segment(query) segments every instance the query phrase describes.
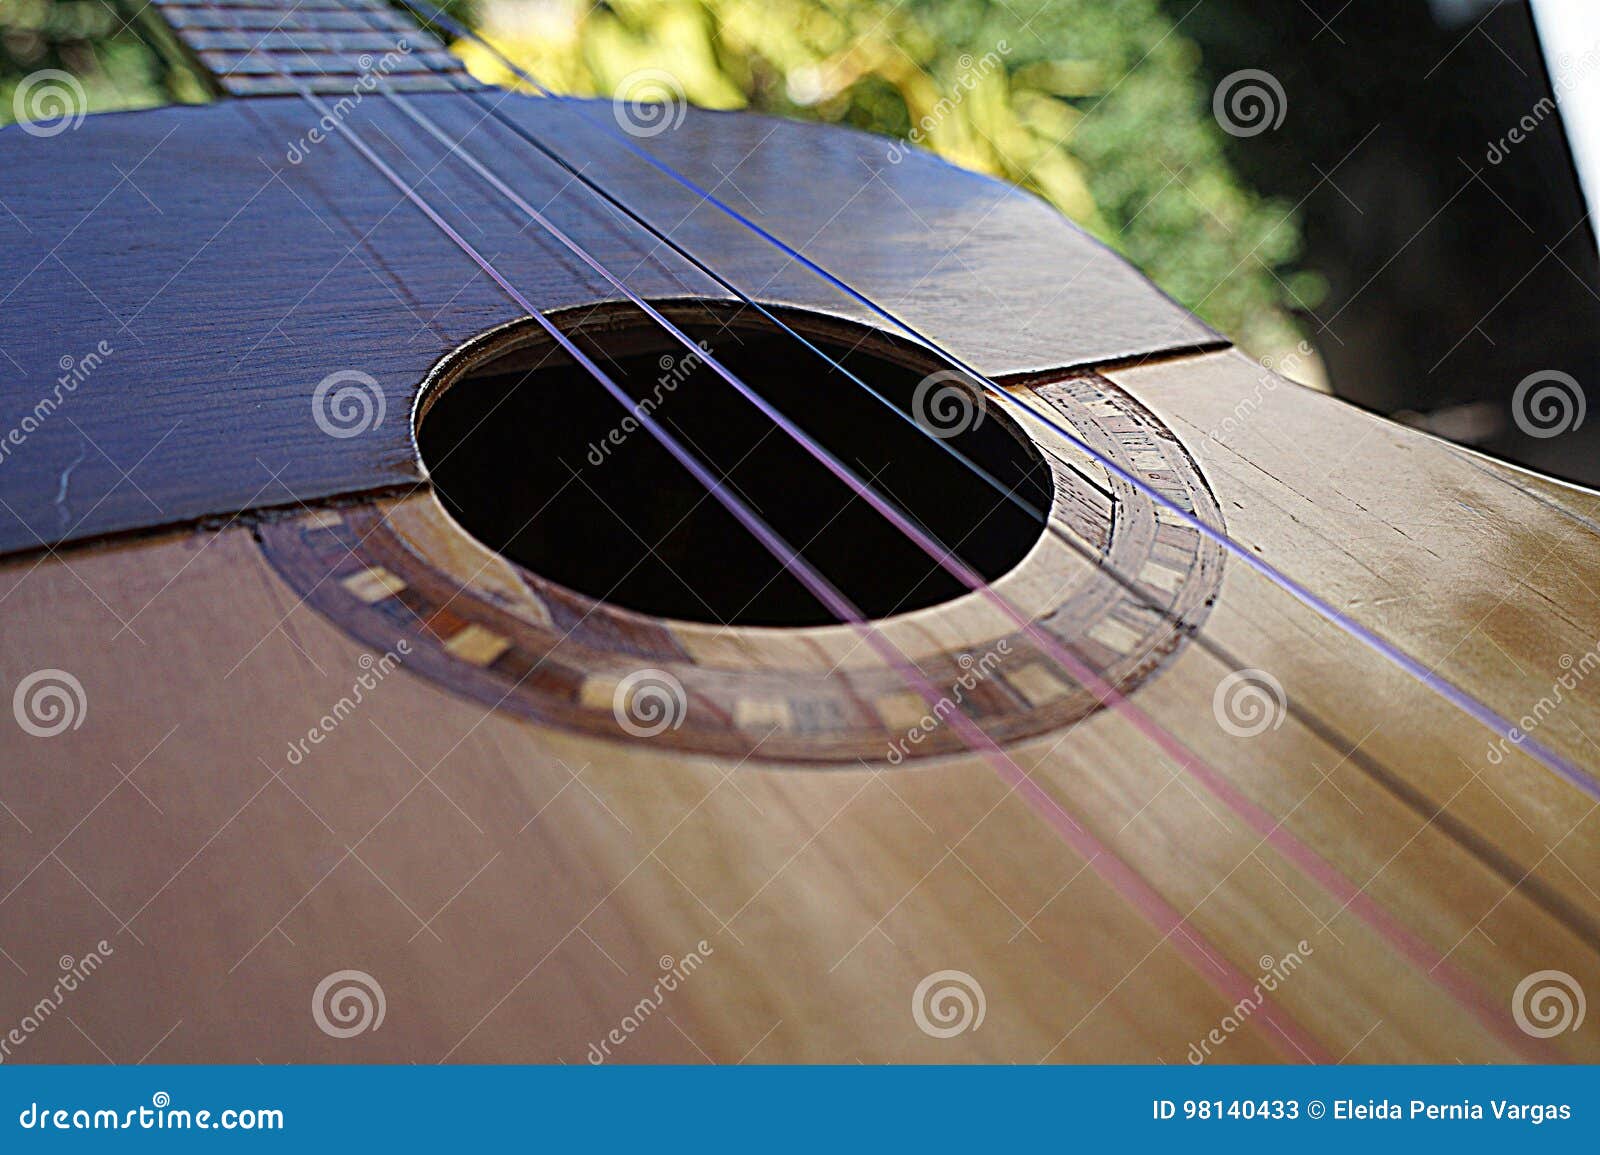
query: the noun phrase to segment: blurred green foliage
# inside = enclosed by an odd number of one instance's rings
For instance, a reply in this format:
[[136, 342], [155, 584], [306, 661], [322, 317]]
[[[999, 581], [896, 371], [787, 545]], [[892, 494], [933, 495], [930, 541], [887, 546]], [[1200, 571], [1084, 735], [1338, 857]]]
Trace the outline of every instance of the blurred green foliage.
[[[609, 0], [456, 0], [446, 6], [458, 15], [472, 14], [487, 36], [551, 87], [578, 94], [611, 95], [640, 69], [668, 70], [692, 102], [714, 108], [747, 108], [885, 133], [1034, 191], [1129, 258], [1171, 295], [1260, 356], [1279, 356], [1299, 339], [1294, 310], [1317, 305], [1323, 289], [1316, 275], [1297, 268], [1301, 224], [1289, 205], [1260, 196], [1238, 177], [1211, 111], [1211, 86], [1198, 51], [1159, 0]], [[38, 68], [61, 68], [81, 78], [91, 111], [205, 98], [203, 85], [123, 21], [130, 12], [109, 0], [0, 0], [0, 124], [12, 118], [15, 84]], [[508, 85], [515, 80], [479, 47], [464, 42], [455, 46], [479, 77]]]
[[147, 107], [206, 99], [205, 87], [187, 68], [158, 54], [129, 21], [130, 12], [107, 0], [0, 0], [0, 125], [18, 119], [17, 85], [27, 76], [44, 69], [59, 69], [76, 77], [82, 86], [87, 112]]
[[[945, 157], [1031, 189], [1130, 259], [1168, 293], [1258, 354], [1280, 356], [1300, 338], [1294, 312], [1317, 304], [1324, 290], [1319, 278], [1295, 267], [1301, 244], [1300, 222], [1289, 204], [1260, 196], [1239, 178], [1226, 154], [1228, 140], [1211, 113], [1212, 88], [1194, 43], [1182, 35], [1159, 0], [668, 0], [480, 0], [480, 25], [489, 38], [553, 89], [581, 94], [614, 95], [636, 70], [666, 68], [694, 103], [838, 123], [909, 139]], [[498, 83], [516, 83], [489, 53], [470, 43], [456, 46], [477, 75]]]

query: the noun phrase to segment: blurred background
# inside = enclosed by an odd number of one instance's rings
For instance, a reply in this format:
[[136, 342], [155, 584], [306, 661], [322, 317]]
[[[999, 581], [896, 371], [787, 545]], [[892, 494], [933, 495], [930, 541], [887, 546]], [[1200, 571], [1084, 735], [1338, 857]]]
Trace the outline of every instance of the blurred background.
[[[653, 0], [460, 0], [445, 6], [558, 91], [608, 96], [637, 69], [667, 68], [694, 104], [838, 123], [889, 135], [1030, 189], [1126, 256], [1171, 295], [1278, 372], [1368, 408], [1541, 471], [1600, 486], [1600, 420], [1582, 421], [1583, 390], [1600, 379], [1600, 259], [1571, 144], [1599, 122], [1600, 49], [1579, 26], [1548, 19], [1549, 9], [1600, 9], [1590, 0], [1441, 0]], [[17, 85], [40, 68], [62, 68], [79, 77], [92, 112], [210, 98], [204, 81], [163, 48], [138, 0], [0, 0], [0, 124], [18, 115]], [[1554, 373], [1576, 382], [1578, 405], [1542, 426], [1512, 404], [1529, 375]], [[490, 54], [468, 41], [455, 47], [482, 80], [515, 83]]]

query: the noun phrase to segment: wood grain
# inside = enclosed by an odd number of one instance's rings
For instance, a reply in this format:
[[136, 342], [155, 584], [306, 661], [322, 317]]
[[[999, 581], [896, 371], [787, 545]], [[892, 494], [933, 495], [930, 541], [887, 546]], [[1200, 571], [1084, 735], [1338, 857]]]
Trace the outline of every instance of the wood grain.
[[[899, 770], [874, 762], [826, 772], [704, 757], [645, 739], [599, 740], [493, 710], [398, 665], [296, 765], [286, 752], [349, 692], [368, 652], [283, 585], [244, 526], [9, 564], [0, 589], [8, 615], [7, 684], [35, 667], [69, 666], [88, 694], [83, 726], [47, 741], [5, 730], [0, 764], [0, 947], [28, 972], [0, 994], [0, 1015], [21, 1016], [57, 959], [106, 937], [116, 951], [71, 1009], [28, 1039], [28, 1061], [171, 1061], [583, 1061], [618, 1029], [606, 1061], [1183, 1061], [1215, 1030], [1210, 1062], [1302, 1061], [1258, 1015], [1234, 1006], [978, 758], [958, 754]], [[1530, 973], [1559, 969], [1590, 992], [1600, 989], [1595, 806], [1512, 748], [1495, 764], [1487, 734], [1240, 566], [1230, 566], [1203, 634], [1133, 700], [1444, 961], [1430, 974], [1111, 711], [1008, 749], [1054, 799], [1190, 920], [1187, 932], [1246, 975], [1297, 959], [1271, 999], [1330, 1058], [1355, 1062], [1588, 1060], [1600, 1055], [1595, 1023], [1544, 1041], [1523, 1034], [1511, 1018], [1513, 990]], [[1595, 495], [1535, 482], [1276, 379], [1227, 352], [1108, 374], [1177, 432], [1206, 472], [1234, 535], [1508, 714], [1524, 712], [1597, 643]], [[383, 1028], [341, 1041], [317, 1029], [308, 1005], [320, 979], [353, 967], [379, 980], [388, 1000]], [[1212, 711], [1217, 684], [1241, 665], [1270, 671], [1288, 696], [1282, 724], [1250, 738], [1225, 732]], [[919, 982], [942, 969], [966, 972], [986, 996], [983, 1026], [942, 1040], [918, 1028], [911, 1003]], [[1600, 690], [1582, 678], [1537, 729], [1560, 752], [1594, 766]], [[664, 969], [696, 952], [704, 964], [648, 1013], [639, 1010]], [[1478, 1010], [1439, 976], [1460, 973]], [[1261, 391], [1248, 420], [1226, 420]]]
[[[0, 222], [0, 398], [23, 443], [7, 445], [0, 550], [7, 552], [413, 483], [420, 478], [406, 415], [428, 370], [450, 349], [518, 315], [511, 301], [341, 138], [309, 142], [319, 115], [297, 96], [89, 117], [74, 131], [40, 140], [13, 126], [0, 131], [0, 166], [8, 173], [8, 213]], [[1218, 342], [1216, 337], [1101, 247], [1032, 196], [917, 153], [891, 164], [888, 142], [862, 134], [743, 115], [691, 112], [677, 129], [641, 143], [706, 183], [990, 374], [1009, 374], [1127, 358]], [[611, 106], [503, 95], [502, 110], [560, 150], [759, 299], [865, 321], [864, 309], [622, 150], [597, 144], [591, 115], [610, 120]], [[540, 309], [591, 304], [617, 295], [385, 101], [368, 95], [344, 121], [430, 198]], [[582, 188], [464, 95], [420, 94], [414, 104], [492, 163], [504, 179], [646, 297], [728, 296]], [[317, 384], [342, 370], [369, 374], [385, 394], [385, 420], [358, 437], [328, 437], [312, 417]], [[56, 387], [66, 357], [78, 363], [105, 341], [103, 363], [24, 431], [20, 424]]]
[[[51, 140], [0, 131], [12, 215], [0, 225], [2, 400], [17, 424], [0, 442], [0, 603], [8, 621], [0, 684], [14, 699], [0, 742], [0, 1021], [5, 1062], [1597, 1061], [1600, 1023], [1540, 1032], [1525, 992], [1541, 976], [1600, 993], [1600, 836], [1588, 798], [1244, 565], [1230, 564], [1031, 417], [1018, 425], [1054, 463], [1057, 527], [996, 589], [1054, 640], [1006, 652], [964, 712], [1002, 748], [974, 755], [898, 688], [883, 656], [845, 629], [717, 629], [599, 606], [481, 547], [452, 520], [421, 478], [408, 420], [429, 372], [471, 340], [518, 318], [503, 294], [339, 140], [312, 140], [313, 114], [299, 99], [269, 98], [92, 119]], [[1600, 497], [1508, 469], [1289, 385], [1220, 342], [1120, 263], [1026, 195], [856, 133], [696, 112], [648, 145], [888, 306], [1335, 605], [1587, 768], [1600, 759]], [[657, 174], [598, 144], [592, 121], [610, 108], [504, 96], [502, 107], [764, 301], [864, 324], [862, 310]], [[359, 100], [347, 120], [542, 309], [601, 307], [606, 287], [534, 233], [381, 100]], [[716, 289], [587, 196], [467, 97], [432, 94], [415, 102], [647, 296], [720, 298]], [[896, 617], [880, 631], [946, 685], [1013, 627], [993, 605], [971, 597]], [[622, 726], [617, 685], [661, 665], [683, 674], [692, 724], [648, 736]], [[288, 37], [344, 76], [373, 0], [312, 0]], [[356, 436], [329, 436], [312, 415], [317, 383], [342, 370], [371, 375], [386, 412]], [[318, 992], [350, 971], [383, 996], [383, 1023], [340, 1032]], [[199, 54], [247, 52], [211, 14], [172, 0], [189, 47]], [[973, 1003], [971, 1018], [943, 1031], [928, 991], [955, 982]], [[59, 1006], [41, 1010], [57, 976], [92, 954], [100, 967]], [[1236, 717], [1227, 696], [1241, 681], [1269, 693], [1263, 715]], [[934, 734], [915, 759], [888, 757], [899, 727]], [[1102, 674], [1129, 697], [1094, 710]], [[827, 722], [871, 719], [845, 742]], [[29, 693], [61, 686], [52, 716]]]
[[459, 58], [448, 52], [436, 36], [381, 0], [298, 0], [289, 7], [269, 0], [150, 0], [149, 19], [180, 45], [200, 74], [210, 77], [218, 92], [238, 97], [296, 94], [296, 84], [339, 98], [374, 90], [379, 75], [401, 91], [451, 91], [471, 81]]

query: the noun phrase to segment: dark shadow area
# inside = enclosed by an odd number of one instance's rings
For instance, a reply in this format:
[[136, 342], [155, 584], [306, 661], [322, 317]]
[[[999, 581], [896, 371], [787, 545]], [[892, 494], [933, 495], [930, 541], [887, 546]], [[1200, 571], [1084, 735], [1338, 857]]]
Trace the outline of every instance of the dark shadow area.
[[[492, 362], [450, 388], [429, 408], [418, 430], [421, 453], [446, 508], [477, 538], [534, 572], [597, 599], [666, 617], [730, 624], [788, 626], [831, 623], [835, 618], [601, 387], [559, 351], [534, 368]], [[711, 370], [637, 313], [638, 324], [579, 340], [621, 385], [872, 619], [958, 598], [966, 590]], [[704, 319], [684, 325], [693, 339], [707, 341], [718, 360], [952, 548], [987, 580], [997, 578], [1018, 564], [1040, 536], [1040, 524], [910, 425], [783, 332], [744, 324], [729, 329]], [[1015, 427], [943, 376], [918, 391], [928, 371], [837, 339], [814, 339], [885, 396], [942, 429], [970, 425], [949, 441], [1037, 509], [1049, 508], [1049, 467]]]
[[1304, 206], [1305, 266], [1321, 273], [1330, 285], [1327, 298], [1304, 318], [1338, 396], [1535, 469], [1600, 485], [1600, 420], [1549, 437], [1532, 436], [1519, 427], [1510, 405], [1517, 386], [1532, 373], [1559, 370], [1591, 392], [1600, 382], [1600, 259], [1564, 133], [1559, 104], [1576, 71], [1596, 66], [1577, 50], [1551, 74], [1541, 53], [1528, 4], [1451, 0], [1399, 0], [1383, 5], [1347, 5], [1341, 0], [1205, 0], [1173, 0], [1165, 6], [1203, 48], [1205, 69], [1213, 82], [1241, 68], [1267, 69], [1283, 84], [1288, 112], [1277, 130], [1231, 141], [1230, 154], [1251, 185]]

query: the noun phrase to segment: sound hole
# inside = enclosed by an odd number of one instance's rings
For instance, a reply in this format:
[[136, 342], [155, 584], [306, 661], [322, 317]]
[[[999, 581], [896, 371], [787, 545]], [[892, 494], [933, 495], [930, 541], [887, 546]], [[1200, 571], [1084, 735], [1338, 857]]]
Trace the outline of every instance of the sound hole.
[[[445, 508], [480, 541], [526, 568], [588, 596], [647, 614], [727, 625], [796, 627], [837, 620], [589, 375], [542, 335], [481, 364], [428, 400], [417, 432], [420, 452]], [[565, 331], [629, 393], [871, 618], [887, 617], [957, 598], [967, 591], [707, 366], [638, 313], [588, 310]], [[1042, 533], [1039, 522], [790, 336], [751, 313], [673, 304], [668, 314], [714, 357], [910, 514], [988, 581], [1020, 562]], [[974, 418], [963, 419], [961, 385], [942, 378], [923, 384], [940, 367], [909, 346], [805, 314], [784, 318], [890, 400], [951, 434], [944, 438], [1034, 509], [1048, 510], [1052, 490], [1048, 465], [1014, 424], [973, 395], [964, 397]]]

